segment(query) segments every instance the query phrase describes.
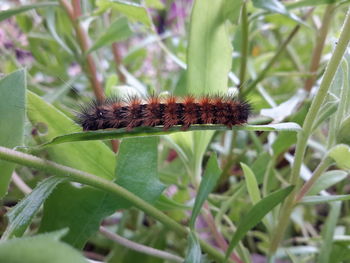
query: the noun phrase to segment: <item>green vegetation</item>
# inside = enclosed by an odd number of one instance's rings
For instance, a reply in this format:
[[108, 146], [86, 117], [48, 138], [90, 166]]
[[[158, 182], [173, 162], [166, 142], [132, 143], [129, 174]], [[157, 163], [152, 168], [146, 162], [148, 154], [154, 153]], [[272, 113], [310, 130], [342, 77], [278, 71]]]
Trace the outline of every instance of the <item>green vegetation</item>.
[[[289, 1], [267, 0], [134, 0], [63, 0], [46, 2], [36, 1], [20, 6], [6, 0], [0, 5], [0, 195], [2, 199], [0, 218], [0, 262], [16, 263], [73, 262], [196, 262], [348, 262], [350, 258], [350, 195], [348, 172], [350, 168], [350, 52], [350, 0], [307, 0]], [[112, 97], [126, 98], [132, 96], [143, 98], [154, 94], [183, 96], [192, 95], [232, 94], [251, 102], [252, 112], [247, 125], [228, 128], [222, 125], [193, 125], [186, 132], [175, 126], [165, 131], [160, 127], [139, 127], [130, 131], [126, 129], [83, 131], [75, 121], [76, 112], [93, 98], [99, 101]]]

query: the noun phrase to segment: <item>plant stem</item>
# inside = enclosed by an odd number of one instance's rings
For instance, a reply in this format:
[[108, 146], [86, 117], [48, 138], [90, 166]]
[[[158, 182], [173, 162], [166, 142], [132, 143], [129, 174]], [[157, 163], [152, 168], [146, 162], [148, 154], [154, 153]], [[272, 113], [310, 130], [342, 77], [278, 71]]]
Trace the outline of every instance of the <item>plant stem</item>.
[[[215, 222], [209, 207], [208, 203], [206, 202], [204, 205], [205, 209], [203, 213], [202, 212], [202, 216], [208, 227], [217, 245], [224, 251], [226, 251], [228, 247], [228, 245], [222, 234], [219, 232], [215, 224]], [[243, 263], [243, 262], [235, 253], [231, 253], [231, 257], [235, 262], [239, 263]]]
[[[114, 195], [118, 197], [122, 197], [132, 203], [136, 207], [150, 215], [181, 236], [187, 236], [189, 230], [172, 219], [153, 206], [137, 196], [120, 186], [106, 179], [69, 167], [61, 165], [51, 161], [41, 159], [35, 156], [16, 151], [11, 149], [0, 146], [0, 159], [45, 171], [61, 177], [68, 178], [73, 181], [77, 182], [97, 188]], [[201, 239], [199, 240], [202, 247], [209, 255], [219, 262], [224, 260], [224, 255]]]
[[320, 63], [321, 57], [329, 27], [332, 18], [334, 13], [334, 4], [329, 4], [326, 9], [322, 20], [322, 24], [319, 30], [319, 32], [316, 39], [316, 45], [313, 51], [312, 57], [309, 69], [309, 72], [313, 74], [308, 78], [306, 79], [305, 83], [304, 88], [306, 91], [310, 91], [315, 81], [318, 68]]
[[112, 44], [112, 51], [114, 59], [115, 64], [116, 72], [118, 76], [119, 80], [120, 83], [125, 84], [126, 82], [126, 78], [124, 74], [123, 74], [119, 68], [120, 67], [118, 66], [122, 64], [122, 60], [119, 49], [118, 44], [116, 42]]
[[96, 98], [99, 101], [104, 101], [105, 97], [100, 81], [98, 80], [95, 62], [91, 54], [86, 54], [89, 48], [88, 38], [87, 34], [82, 27], [79, 22], [79, 18], [81, 14], [80, 0], [73, 0], [73, 6], [66, 0], [60, 0], [60, 5], [64, 8], [70, 19], [74, 27], [79, 45], [83, 56], [86, 59], [87, 65], [83, 64], [81, 68], [84, 68], [89, 79]]
[[323, 173], [329, 166], [332, 162], [332, 161], [330, 158], [326, 157], [321, 161], [313, 173], [312, 177], [306, 182], [300, 190], [295, 199], [295, 204], [297, 204], [308, 192], [312, 186], [316, 181]]
[[349, 8], [339, 39], [338, 43], [328, 64], [326, 69], [319, 89], [314, 99], [313, 100], [303, 125], [303, 130], [298, 133], [295, 157], [292, 168], [290, 182], [292, 185], [296, 185], [295, 189], [286, 200], [281, 210], [280, 214], [281, 216], [276, 229], [275, 235], [273, 236], [270, 248], [270, 253], [274, 253], [283, 237], [290, 218], [290, 216], [294, 206], [294, 200], [299, 188], [300, 181], [299, 178], [300, 171], [307, 145], [307, 141], [311, 134], [314, 121], [325, 98], [332, 82], [337, 69], [348, 46], [350, 39], [350, 8]]
[[167, 252], [143, 245], [129, 240], [123, 237], [109, 231], [105, 228], [101, 226], [99, 229], [100, 233], [109, 239], [125, 247], [135, 251], [156, 257], [176, 262], [183, 262], [184, 259], [178, 256], [171, 254]]
[[16, 172], [13, 172], [12, 175], [12, 180], [15, 185], [26, 195], [31, 193], [32, 191], [32, 190], [22, 179]]

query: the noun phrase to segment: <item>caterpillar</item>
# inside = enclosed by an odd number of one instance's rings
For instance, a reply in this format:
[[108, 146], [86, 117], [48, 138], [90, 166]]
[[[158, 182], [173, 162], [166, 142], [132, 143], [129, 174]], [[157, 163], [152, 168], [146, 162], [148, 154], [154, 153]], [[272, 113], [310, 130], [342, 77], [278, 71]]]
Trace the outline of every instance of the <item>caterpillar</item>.
[[187, 130], [191, 125], [204, 124], [220, 124], [225, 125], [230, 128], [235, 125], [241, 125], [247, 122], [251, 107], [246, 101], [239, 100], [228, 96], [205, 96], [198, 98], [191, 96], [180, 98], [173, 96], [168, 97], [164, 99], [156, 96], [151, 96], [145, 100], [135, 97], [124, 100], [117, 98], [108, 99], [102, 103], [93, 101], [82, 107], [81, 111], [77, 114], [77, 123], [81, 125], [84, 131], [114, 128], [114, 129], [123, 128], [129, 131], [136, 127], [145, 126], [151, 127], [158, 126], [163, 126], [163, 130], [168, 130], [171, 126], [180, 125], [182, 130]]

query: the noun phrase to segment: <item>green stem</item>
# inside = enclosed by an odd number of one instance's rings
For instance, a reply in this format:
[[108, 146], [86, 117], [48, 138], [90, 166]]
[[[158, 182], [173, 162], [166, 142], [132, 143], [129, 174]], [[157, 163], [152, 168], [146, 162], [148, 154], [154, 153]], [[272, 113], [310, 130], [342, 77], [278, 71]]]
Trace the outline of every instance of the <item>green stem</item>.
[[287, 199], [281, 210], [281, 217], [276, 228], [276, 231], [271, 243], [270, 249], [270, 253], [274, 253], [283, 237], [290, 218], [291, 213], [293, 209], [295, 197], [298, 191], [300, 182], [299, 177], [301, 167], [307, 145], [307, 141], [311, 134], [314, 121], [325, 98], [332, 82], [337, 69], [348, 46], [350, 39], [350, 7], [349, 9], [339, 39], [338, 43], [335, 49], [326, 69], [319, 89], [311, 105], [303, 125], [303, 130], [298, 134], [295, 157], [294, 160], [291, 173], [290, 183], [297, 186]]
[[332, 161], [330, 158], [326, 157], [321, 161], [313, 173], [312, 177], [305, 183], [297, 195], [295, 199], [295, 204], [297, 204], [308, 192], [316, 181], [323, 173], [329, 166], [332, 162]]
[[[252, 91], [261, 80], [263, 80], [266, 74], [279, 58], [280, 56], [285, 50], [287, 46], [299, 30], [301, 26], [299, 23], [291, 32], [285, 41], [281, 44], [279, 48], [275, 54], [266, 66], [261, 72], [256, 79], [253, 80], [246, 89], [242, 90], [242, 94], [241, 92], [242, 97], [246, 96], [248, 93]], [[310, 10], [305, 17], [305, 18], [310, 14], [312, 10]]]
[[305, 83], [304, 88], [306, 91], [310, 91], [315, 81], [321, 58], [322, 53], [325, 43], [326, 38], [328, 33], [330, 23], [331, 23], [334, 12], [334, 5], [330, 3], [325, 10], [324, 15], [322, 20], [322, 24], [317, 35], [316, 41], [316, 45], [313, 51], [312, 57], [309, 69], [309, 72], [313, 74], [312, 75], [306, 79]]
[[[61, 165], [51, 161], [41, 159], [35, 156], [27, 154], [3, 147], [0, 146], [0, 159], [7, 161], [34, 168], [62, 177], [68, 178], [73, 181], [77, 182], [97, 188], [110, 193], [118, 197], [122, 197], [132, 203], [136, 207], [155, 218], [166, 226], [182, 236], [186, 236], [189, 232], [187, 228], [181, 225], [142, 199], [125, 189], [109, 180], [69, 167]], [[199, 241], [204, 251], [214, 258], [218, 261], [224, 260], [224, 255], [220, 252], [202, 240]]]

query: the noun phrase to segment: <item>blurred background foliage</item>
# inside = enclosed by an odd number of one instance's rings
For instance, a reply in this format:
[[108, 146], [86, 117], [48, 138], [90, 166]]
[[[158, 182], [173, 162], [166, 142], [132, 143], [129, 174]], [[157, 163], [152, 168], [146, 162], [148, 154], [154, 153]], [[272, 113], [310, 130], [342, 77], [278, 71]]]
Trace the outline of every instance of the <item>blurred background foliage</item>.
[[[281, 207], [274, 209], [263, 202], [267, 216], [257, 222], [246, 217], [250, 229], [237, 231], [240, 220], [260, 201], [274, 192], [291, 184], [290, 177], [297, 139], [296, 131], [249, 131], [243, 130], [176, 133], [161, 137], [159, 141], [154, 137], [124, 139], [120, 142], [96, 141], [62, 144], [39, 150], [31, 148], [32, 154], [112, 180], [148, 202], [182, 225], [191, 225], [190, 239], [185, 239], [122, 199], [114, 199], [110, 194], [88, 187], [47, 178], [48, 173], [23, 166], [8, 167], [12, 180], [0, 214], [3, 240], [14, 236], [33, 236], [15, 240], [12, 246], [7, 243], [0, 251], [10, 251], [8, 257], [18, 253], [15, 248], [37, 244], [39, 251], [58, 244], [67, 257], [59, 262], [86, 262], [72, 247], [66, 247], [59, 239], [83, 251], [85, 257], [91, 260], [111, 262], [203, 262], [209, 262], [215, 253], [202, 246], [209, 257], [202, 256], [197, 239], [204, 240], [213, 248], [225, 253], [235, 232], [243, 235], [230, 258], [236, 262], [345, 262], [349, 259], [349, 188], [347, 148], [331, 148], [339, 143], [349, 144], [348, 123], [349, 104], [345, 99], [349, 90], [348, 51], [315, 119], [307, 151], [303, 157], [300, 177], [307, 182], [321, 164], [319, 178], [291, 214], [285, 238], [277, 250], [271, 249]], [[11, 111], [3, 113], [2, 133], [18, 107], [26, 110], [27, 120], [15, 119], [18, 125], [11, 129], [25, 131], [11, 144], [0, 141], [0, 145], [11, 148], [22, 145], [20, 138], [24, 138], [24, 145], [30, 147], [47, 142], [55, 137], [81, 130], [72, 120], [82, 104], [94, 98], [102, 101], [105, 97], [134, 95], [145, 97], [152, 94], [174, 95], [231, 93], [241, 95], [251, 103], [253, 113], [248, 123], [259, 124], [294, 122], [302, 126], [319, 87], [327, 64], [336, 46], [350, 1], [312, 0], [286, 1], [166, 0], [123, 1], [119, 0], [49, 1], [2, 0], [0, 7], [0, 68], [3, 88], [18, 85], [27, 89], [27, 105], [21, 92], [12, 90], [13, 97], [0, 100], [3, 105], [10, 99], [19, 104]], [[11, 210], [21, 199], [27, 200], [23, 207], [35, 206], [27, 217], [23, 216], [27, 210]], [[135, 242], [131, 250], [124, 239], [114, 244], [108, 233], [114, 233]], [[136, 243], [145, 244], [143, 252], [134, 252]], [[46, 236], [38, 233], [59, 230], [67, 227], [69, 231], [52, 232]], [[31, 258], [34, 249], [21, 255]], [[328, 152], [332, 149], [331, 156], [336, 163], [328, 161]], [[191, 215], [193, 205], [200, 210]], [[1, 183], [7, 189], [8, 180]], [[5, 220], [4, 213], [12, 211]], [[157, 253], [152, 252], [151, 247], [158, 249]], [[119, 150], [116, 159], [113, 151]], [[37, 190], [28, 195], [33, 187]], [[204, 182], [204, 178], [215, 178]], [[21, 216], [23, 221], [15, 221]]]

